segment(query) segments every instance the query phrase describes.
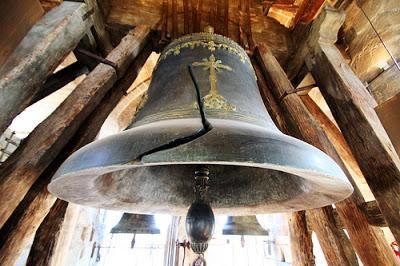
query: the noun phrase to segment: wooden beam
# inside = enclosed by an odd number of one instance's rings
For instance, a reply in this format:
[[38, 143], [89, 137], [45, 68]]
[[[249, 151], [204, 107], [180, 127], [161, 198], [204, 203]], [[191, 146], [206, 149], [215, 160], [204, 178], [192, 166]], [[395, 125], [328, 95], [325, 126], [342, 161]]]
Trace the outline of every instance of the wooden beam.
[[[311, 235], [311, 231], [309, 231], [306, 221], [305, 211], [301, 211], [290, 214], [288, 222], [290, 233], [290, 244], [292, 256], [292, 264], [295, 266], [311, 266], [315, 265]], [[255, 60], [251, 60], [256, 74], [258, 86], [260, 89], [260, 93], [267, 110], [274, 122], [282, 131], [286, 133], [288, 132], [287, 125], [281, 110], [267, 85], [261, 70], [258, 64]]]
[[74, 80], [81, 75], [89, 73], [88, 67], [84, 64], [78, 61], [73, 63], [58, 71], [49, 77], [41, 88], [36, 94], [32, 100], [30, 104], [31, 105], [40, 100], [55, 92]]
[[392, 66], [385, 70], [376, 77], [371, 81], [370, 81], [368, 85], [368, 89], [374, 97], [378, 104], [384, 103], [396, 95], [400, 94], [400, 80], [399, 76], [400, 74], [400, 70], [393, 64]]
[[48, 77], [62, 61], [69, 52], [77, 45], [79, 41], [92, 24], [88, 18], [88, 10], [85, 4], [69, 2], [64, 2], [46, 14], [28, 33], [16, 49], [10, 56], [0, 71], [0, 135], [10, 125], [14, 117], [26, 108], [43, 83]]
[[0, 2], [0, 37], [0, 69], [9, 56], [15, 49], [31, 28], [43, 15], [44, 11], [39, 0], [4, 0]]
[[197, 32], [199, 31], [197, 22], [198, 20], [198, 4], [200, 0], [191, 0], [192, 16], [192, 32]]
[[[373, 108], [374, 101], [364, 86], [348, 65], [339, 50], [335, 47], [334, 43], [325, 40], [316, 42], [306, 62], [322, 92], [335, 118], [360, 167], [375, 197], [388, 225], [396, 240], [400, 243], [400, 160]], [[324, 9], [325, 16], [344, 16], [343, 13], [329, 9]]]
[[140, 52], [149, 39], [150, 29], [146, 26], [138, 26], [127, 34], [127, 36], [122, 39], [120, 44], [110, 53], [107, 59], [117, 64], [117, 72], [113, 67], [104, 64], [100, 64], [88, 75], [56, 110], [30, 134], [24, 142], [5, 163], [0, 166], [0, 201], [4, 207], [0, 209], [0, 226], [3, 225], [34, 182], [55, 157], [63, 148], [68, 141], [77, 130], [86, 117], [94, 110], [100, 101], [117, 80], [125, 73], [127, 67]]
[[172, 37], [173, 39], [178, 37], [178, 29], [177, 6], [177, 0], [172, 0]]
[[196, 15], [197, 19], [196, 24], [197, 22], [196, 27], [196, 31], [194, 32], [199, 32], [203, 30], [201, 27], [201, 23], [203, 10], [203, 4], [204, 0], [198, 0], [198, 8], [196, 10]]
[[26, 264], [27, 266], [46, 265], [51, 265], [51, 260], [53, 256], [54, 248], [57, 244], [58, 237], [59, 237], [64, 220], [65, 214], [68, 206], [68, 202], [57, 199], [47, 215], [39, 227], [35, 235], [27, 260]]
[[229, 35], [229, 0], [224, 0], [224, 35], [227, 36]]
[[[387, 225], [381, 212], [376, 201], [368, 201], [370, 202], [365, 202], [360, 206], [364, 213], [370, 225], [377, 227], [387, 227]], [[336, 209], [334, 209], [334, 213], [335, 221], [337, 227], [340, 228], [346, 229], [346, 227], [341, 221]], [[390, 249], [387, 250], [390, 251]]]
[[[329, 42], [336, 42], [338, 33], [344, 22], [344, 16], [327, 16], [325, 12], [321, 12], [317, 19], [313, 22], [310, 28], [308, 27], [299, 34], [299, 43], [296, 48], [296, 52], [295, 53], [285, 66], [285, 71], [289, 79], [292, 80], [296, 77], [304, 65], [306, 56], [309, 54], [309, 47], [313, 47], [315, 42], [320, 39], [325, 40]], [[303, 37], [307, 34], [308, 38]]]
[[308, 0], [308, 5], [306, 9], [308, 11], [302, 14], [304, 15], [301, 17], [301, 21], [307, 24], [308, 23], [309, 23], [315, 18], [325, 2], [325, 0]]
[[[19, 204], [12, 214], [7, 221], [1, 228], [0, 233], [0, 265], [14, 265], [26, 246], [28, 245], [35, 233], [35, 232], [42, 221], [55, 201], [57, 199], [47, 191], [47, 185], [50, 181], [52, 175], [56, 172], [57, 168], [53, 168], [49, 167], [32, 186], [24, 198]], [[6, 209], [8, 205], [2, 205], [2, 209]]]
[[[327, 153], [330, 156], [341, 166], [355, 189], [355, 191], [352, 196], [342, 202], [336, 204], [337, 209], [343, 223], [345, 223], [353, 246], [364, 265], [374, 265], [377, 260], [381, 260], [380, 265], [391, 265], [396, 264], [394, 258], [390, 256], [383, 239], [369, 226], [368, 221], [358, 204], [362, 198], [352, 178], [337, 152], [334, 146], [324, 131], [311, 114], [303, 103], [299, 96], [293, 93], [294, 89], [284, 72], [275, 58], [266, 46], [260, 45], [255, 51], [255, 55], [260, 66], [264, 76], [276, 99], [280, 99], [280, 104], [284, 111], [285, 117], [290, 126], [290, 134], [302, 139]], [[323, 225], [314, 227], [324, 229], [325, 223], [330, 225], [325, 229], [334, 228], [333, 227], [333, 220], [327, 216], [331, 211], [319, 210], [325, 212], [312, 219], [314, 223], [320, 222]], [[321, 238], [323, 242], [327, 239], [336, 239], [332, 243], [341, 244], [340, 236], [335, 230], [331, 229], [330, 235]], [[341, 246], [335, 246], [336, 256], [341, 256], [346, 249], [341, 250]], [[318, 219], [326, 216], [327, 221]], [[328, 232], [321, 231], [320, 236]], [[322, 242], [321, 247], [326, 246]], [[328, 242], [326, 248], [328, 248]]]
[[251, 4], [250, 0], [245, 0], [245, 4], [246, 20], [246, 35], [249, 47], [249, 50], [252, 51], [254, 50], [255, 46], [252, 33], [251, 18], [251, 12], [250, 10]]
[[331, 206], [323, 208], [308, 210], [306, 215], [311, 217], [307, 220], [309, 223], [310, 227], [316, 234], [318, 238], [319, 242], [324, 254], [325, 258], [329, 265], [358, 265], [357, 257], [349, 240], [345, 234], [343, 230], [336, 227], [335, 219], [333, 213], [333, 208]]
[[[68, 156], [78, 149], [94, 140], [98, 133], [103, 123], [136, 78], [139, 72], [152, 50], [152, 43], [147, 41], [147, 44], [128, 68], [124, 77], [118, 80], [117, 82], [101, 101], [97, 109], [90, 114], [58, 156], [51, 163], [37, 180], [3, 227], [0, 232], [0, 265], [13, 265], [13, 262], [18, 258], [17, 254], [21, 252], [29, 242], [37, 229], [49, 211], [56, 198], [47, 191], [47, 185], [55, 172]], [[54, 246], [46, 250], [42, 249], [49, 242], [56, 243], [57, 231], [57, 227], [53, 227], [51, 222], [42, 226], [42, 230], [37, 233], [38, 235], [33, 244], [33, 249], [37, 248], [36, 252], [30, 254], [32, 262], [36, 262], [42, 257], [47, 259], [52, 254]], [[44, 236], [40, 236], [41, 232], [46, 232], [50, 232]]]
[[[261, 94], [265, 104], [271, 116], [274, 117], [279, 116], [273, 120], [276, 124], [284, 133], [298, 136], [293, 127], [293, 120], [288, 116], [287, 112], [304, 112], [299, 103], [300, 99], [291, 103], [297, 109], [289, 111], [278, 106], [281, 96], [276, 97], [276, 88], [283, 93], [282, 89], [290, 84], [286, 77], [282, 76], [283, 70], [275, 64], [269, 65], [270, 69], [266, 69], [265, 63], [263, 59], [266, 52], [260, 53], [260, 47], [257, 47], [253, 55], [256, 63], [254, 65], [259, 77], [258, 82]], [[352, 246], [348, 247], [348, 242], [343, 242], [343, 237], [342, 232], [337, 229], [332, 212], [332, 206], [317, 209], [306, 215], [313, 221], [313, 229], [316, 233], [328, 262], [334, 265], [335, 262], [344, 263], [341, 265], [354, 265], [354, 258], [349, 251]], [[314, 265], [314, 260], [304, 262], [304, 260], [313, 258], [307, 241], [309, 233], [302, 213], [294, 213], [292, 217], [292, 223], [295, 228], [291, 230], [291, 238], [295, 239], [299, 239], [303, 238], [304, 243], [291, 242], [293, 255], [299, 261], [293, 262], [297, 265]], [[273, 72], [273, 81], [270, 75], [265, 75], [267, 71]], [[305, 117], [306, 120], [301, 122], [308, 124], [311, 118]], [[272, 92], [268, 89], [273, 87]], [[296, 232], [293, 230], [300, 230], [302, 231]], [[268, 55], [270, 60], [272, 55]], [[267, 84], [263, 82], [264, 78]], [[303, 126], [301, 130], [306, 128]]]
[[102, 56], [107, 56], [109, 52], [110, 53], [113, 48], [112, 43], [111, 45], [110, 37], [108, 32], [105, 28], [104, 15], [97, 2], [97, 0], [87, 0], [83, 1], [85, 2], [91, 12], [93, 12], [92, 19], [93, 20], [94, 32], [97, 44], [98, 44], [100, 52], [101, 52]]
[[288, 220], [290, 235], [290, 243], [292, 258], [292, 266], [315, 266], [315, 259], [313, 254], [313, 250], [312, 235], [307, 226], [305, 214], [305, 211], [301, 211], [299, 212], [295, 212], [289, 215], [289, 220]]
[[391, 141], [398, 155], [400, 156], [400, 112], [396, 111], [400, 109], [400, 93], [385, 102], [378, 105], [375, 110]]
[[184, 34], [186, 34], [190, 33], [190, 32], [189, 25], [190, 27], [189, 20], [189, 0], [183, 0], [184, 17]]

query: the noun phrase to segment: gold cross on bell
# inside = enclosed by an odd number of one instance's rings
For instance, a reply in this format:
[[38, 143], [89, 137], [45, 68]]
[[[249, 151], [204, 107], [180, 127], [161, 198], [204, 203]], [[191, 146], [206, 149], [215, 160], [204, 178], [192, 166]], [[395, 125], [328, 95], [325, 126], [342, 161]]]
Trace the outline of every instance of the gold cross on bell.
[[236, 107], [228, 102], [223, 96], [218, 93], [217, 82], [217, 73], [223, 70], [230, 71], [234, 71], [230, 66], [222, 64], [222, 61], [215, 58], [214, 54], [210, 54], [212, 55], [208, 58], [203, 58], [201, 62], [193, 62], [191, 66], [202, 66], [204, 70], [209, 70], [209, 76], [210, 88], [209, 93], [205, 96], [203, 98], [205, 108], [212, 109], [221, 109], [229, 111], [236, 111]]

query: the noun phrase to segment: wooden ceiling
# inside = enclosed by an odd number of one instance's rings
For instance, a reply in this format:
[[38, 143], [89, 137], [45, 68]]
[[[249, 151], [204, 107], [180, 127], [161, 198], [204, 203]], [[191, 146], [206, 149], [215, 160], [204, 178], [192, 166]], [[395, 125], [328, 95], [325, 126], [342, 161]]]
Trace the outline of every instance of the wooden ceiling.
[[[112, 43], [116, 45], [128, 29], [140, 24], [145, 24], [161, 32], [163, 39], [170, 40], [185, 34], [202, 31], [206, 25], [214, 26], [216, 32], [229, 37], [238, 42], [246, 49], [252, 50], [254, 43], [264, 42], [270, 47], [280, 63], [284, 65], [292, 51], [291, 39], [289, 33], [299, 22], [310, 23], [318, 13], [326, 0], [268, 0], [264, 1], [258, 0], [97, 0], [100, 9], [107, 29], [110, 34]], [[64, 0], [40, 0], [45, 10], [49, 10]], [[95, 0], [84, 0], [90, 2]]]

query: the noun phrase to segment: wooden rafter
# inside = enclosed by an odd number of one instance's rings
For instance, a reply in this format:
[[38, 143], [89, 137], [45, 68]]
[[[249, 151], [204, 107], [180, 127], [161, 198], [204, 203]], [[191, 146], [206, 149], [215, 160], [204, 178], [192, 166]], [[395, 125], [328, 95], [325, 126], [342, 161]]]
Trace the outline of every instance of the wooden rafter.
[[184, 17], [184, 34], [188, 34], [190, 30], [189, 27], [189, 0], [183, 0]]
[[177, 0], [172, 0], [172, 38], [177, 38], [178, 36], [178, 20], [177, 15], [178, 17], [177, 10]]

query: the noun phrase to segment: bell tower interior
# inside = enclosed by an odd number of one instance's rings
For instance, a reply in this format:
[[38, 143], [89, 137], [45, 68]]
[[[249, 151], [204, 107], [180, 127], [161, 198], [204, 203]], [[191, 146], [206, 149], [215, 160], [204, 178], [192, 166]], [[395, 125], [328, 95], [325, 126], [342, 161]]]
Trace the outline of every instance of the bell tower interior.
[[91, 265], [165, 265], [295, 265], [400, 265], [400, 2], [395, 0], [44, 0], [3, 0], [0, 4], [0, 198], [0, 265], [54, 265], [58, 266]]

